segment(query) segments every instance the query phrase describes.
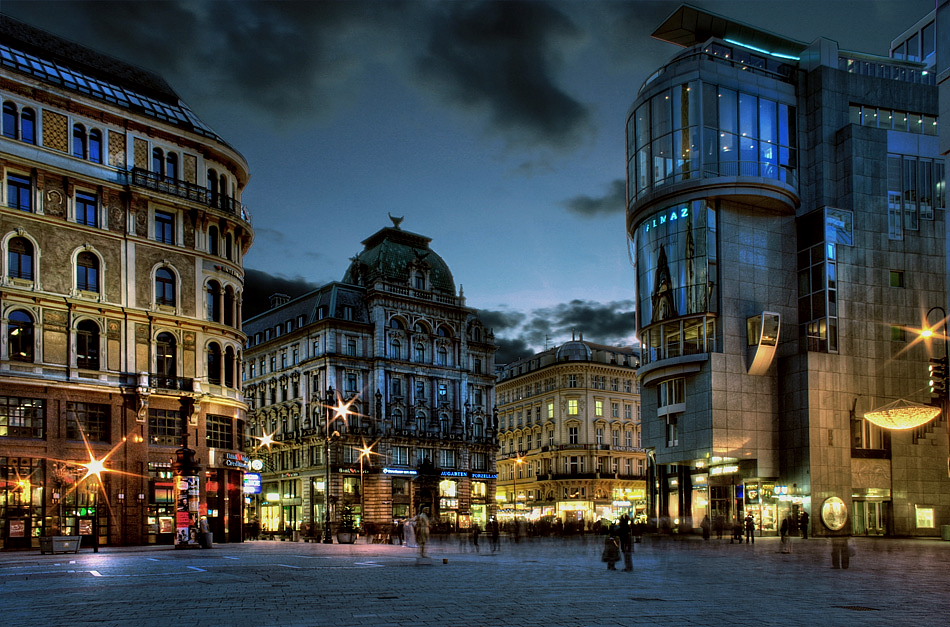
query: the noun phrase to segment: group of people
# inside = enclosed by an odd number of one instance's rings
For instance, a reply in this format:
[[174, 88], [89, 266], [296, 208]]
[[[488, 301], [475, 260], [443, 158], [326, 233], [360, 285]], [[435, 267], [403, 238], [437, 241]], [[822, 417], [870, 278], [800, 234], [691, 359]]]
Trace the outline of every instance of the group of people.
[[617, 522], [609, 527], [602, 556], [602, 561], [607, 563], [607, 570], [617, 570], [616, 565], [622, 557], [624, 564], [623, 572], [633, 572], [632, 556], [633, 552], [633, 538], [630, 517], [624, 513]]

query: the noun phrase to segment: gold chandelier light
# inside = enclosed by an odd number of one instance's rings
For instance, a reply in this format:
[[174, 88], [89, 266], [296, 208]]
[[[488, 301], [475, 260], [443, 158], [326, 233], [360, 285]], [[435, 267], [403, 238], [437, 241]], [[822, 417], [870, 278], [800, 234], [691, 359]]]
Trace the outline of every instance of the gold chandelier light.
[[898, 400], [868, 412], [864, 414], [864, 418], [881, 428], [893, 430], [905, 430], [918, 427], [936, 418], [941, 412], [940, 408], [934, 406], [917, 403], [903, 399]]

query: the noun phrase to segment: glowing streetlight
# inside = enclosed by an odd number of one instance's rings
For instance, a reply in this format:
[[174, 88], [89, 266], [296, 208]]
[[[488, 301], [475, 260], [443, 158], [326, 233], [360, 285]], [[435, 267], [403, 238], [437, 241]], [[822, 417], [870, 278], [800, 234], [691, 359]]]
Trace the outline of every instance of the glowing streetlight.
[[368, 446], [367, 447], [364, 440], [362, 448], [357, 448], [360, 454], [359, 456], [360, 470], [360, 494], [361, 508], [360, 512], [361, 518], [361, 526], [365, 529], [365, 520], [366, 516], [365, 507], [364, 471], [363, 465], [364, 463], [364, 458], [367, 458], [375, 452], [371, 449], [375, 443]]
[[325, 466], [326, 480], [324, 493], [325, 499], [325, 525], [323, 543], [332, 544], [332, 519], [330, 513], [330, 503], [331, 471], [330, 458], [332, 437], [339, 434], [332, 429], [333, 423], [339, 420], [345, 424], [349, 415], [354, 413], [351, 408], [357, 402], [357, 396], [345, 401], [334, 392], [333, 387], [327, 389], [324, 405], [326, 418], [325, 449]]
[[518, 474], [520, 470], [520, 466], [524, 463], [524, 458], [520, 456], [520, 451], [514, 459], [515, 464], [514, 469], [514, 518], [516, 525], [518, 518], [518, 491], [517, 484]]

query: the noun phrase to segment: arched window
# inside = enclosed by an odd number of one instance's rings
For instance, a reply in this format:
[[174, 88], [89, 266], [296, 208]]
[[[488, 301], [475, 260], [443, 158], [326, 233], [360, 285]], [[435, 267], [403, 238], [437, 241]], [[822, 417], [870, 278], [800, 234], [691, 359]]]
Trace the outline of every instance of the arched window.
[[90, 370], [100, 370], [100, 359], [99, 355], [100, 343], [100, 328], [98, 324], [91, 320], [83, 320], [78, 323], [76, 328], [77, 352], [77, 367]]
[[443, 325], [439, 325], [437, 332], [438, 337], [447, 337], [445, 338], [451, 337], [451, 333], [448, 328]]
[[77, 289], [80, 290], [98, 293], [100, 291], [99, 270], [99, 258], [94, 254], [85, 250], [77, 255], [76, 268], [77, 273], [76, 278]]
[[75, 124], [73, 128], [73, 156], [83, 159], [87, 158], [87, 135], [85, 127], [81, 124]]
[[158, 334], [156, 341], [156, 374], [162, 377], [177, 377], [177, 343], [175, 338], [171, 333], [163, 332]]
[[88, 160], [98, 163], [102, 163], [102, 132], [96, 128], [89, 131], [88, 150]]
[[390, 357], [393, 359], [402, 359], [401, 348], [401, 341], [397, 338], [393, 338], [390, 342]]
[[225, 387], [234, 388], [235, 350], [230, 346], [226, 348], [224, 358], [224, 383]]
[[415, 361], [421, 363], [425, 363], [425, 347], [423, 343], [419, 342], [415, 344], [414, 352]]
[[401, 320], [397, 318], [393, 318], [390, 322], [390, 327], [393, 329], [404, 330], [405, 327]]
[[416, 333], [427, 334], [428, 330], [426, 326], [421, 323], [417, 322], [413, 327], [413, 331]]
[[8, 272], [10, 277], [34, 281], [34, 248], [32, 242], [23, 237], [13, 237], [8, 244]]
[[448, 354], [447, 350], [444, 346], [440, 346], [437, 350], [436, 357], [436, 364], [443, 366], [447, 365], [448, 358]]
[[20, 124], [20, 139], [24, 142], [32, 144], [36, 144], [36, 112], [31, 108], [23, 108], [21, 113]]
[[207, 375], [209, 383], [216, 385], [220, 385], [222, 381], [221, 372], [221, 351], [220, 347], [217, 343], [213, 342], [208, 345], [207, 356]]
[[212, 169], [207, 170], [207, 187], [209, 194], [209, 204], [215, 207], [218, 203], [218, 197], [219, 193], [217, 173]]
[[223, 209], [228, 209], [228, 191], [227, 180], [223, 172], [219, 177], [219, 189], [220, 207]]
[[208, 232], [208, 243], [209, 253], [213, 255], [219, 255], [219, 232], [217, 226], [210, 226]]
[[8, 325], [8, 336], [9, 358], [16, 361], [29, 362], [34, 362], [34, 321], [31, 314], [22, 310], [17, 310], [10, 313]]
[[163, 176], [165, 172], [165, 164], [164, 151], [160, 148], [153, 148], [152, 155], [152, 172], [160, 176]]
[[396, 429], [403, 429], [405, 425], [404, 424], [403, 412], [398, 408], [393, 410], [392, 414], [393, 418], [393, 427]]
[[473, 341], [477, 342], [481, 342], [481, 332], [480, 328], [476, 327], [474, 328], [473, 328], [471, 333], [472, 339]]
[[233, 289], [231, 286], [227, 286], [224, 291], [223, 323], [233, 327], [237, 327], [235, 320], [235, 294]]
[[451, 424], [448, 414], [440, 414], [440, 429], [441, 433], [445, 434], [449, 433]]
[[2, 116], [2, 132], [3, 136], [13, 139], [19, 139], [19, 120], [18, 109], [15, 103], [8, 101], [3, 103]]
[[166, 156], [166, 162], [165, 175], [168, 180], [175, 181], [178, 179], [178, 154], [173, 152], [168, 152]]
[[207, 290], [207, 311], [208, 321], [221, 323], [221, 291], [220, 284], [213, 280], [208, 283]]
[[176, 306], [176, 282], [174, 274], [170, 269], [163, 267], [156, 270], [155, 277], [155, 283], [156, 303], [160, 305], [172, 306]]

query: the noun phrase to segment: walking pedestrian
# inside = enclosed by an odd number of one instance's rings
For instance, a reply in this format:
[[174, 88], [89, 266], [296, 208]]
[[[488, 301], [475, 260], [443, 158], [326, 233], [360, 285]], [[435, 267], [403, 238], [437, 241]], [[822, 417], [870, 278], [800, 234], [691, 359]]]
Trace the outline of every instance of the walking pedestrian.
[[472, 543], [476, 552], [480, 552], [479, 543], [479, 536], [481, 532], [480, 527], [477, 522], [473, 522], [471, 531]]
[[724, 531], [725, 522], [723, 516], [719, 515], [715, 515], [713, 523], [713, 528], [716, 534], [717, 540], [722, 540]]
[[853, 553], [850, 544], [849, 536], [836, 536], [832, 538], [831, 549], [832, 569], [848, 569], [850, 564], [850, 558]]
[[710, 516], [706, 515], [701, 522], [700, 526], [702, 531], [702, 537], [704, 541], [708, 541], [710, 537], [710, 526], [711, 528], [709, 517]]
[[751, 513], [748, 513], [745, 519], [745, 543], [754, 543], [755, 521]]
[[489, 522], [489, 529], [491, 549], [494, 552], [498, 551], [500, 547], [500, 527], [497, 519], [493, 516]]
[[780, 528], [781, 547], [780, 552], [786, 554], [791, 552], [789, 537], [790, 529], [790, 516], [786, 516], [782, 521]]
[[606, 537], [604, 549], [602, 555], [602, 561], [607, 563], [607, 570], [616, 570], [615, 564], [620, 558], [620, 544], [618, 538], [611, 534]]
[[632, 532], [629, 515], [623, 514], [618, 525], [618, 537], [620, 546], [620, 550], [623, 556], [624, 562], [624, 572], [632, 572], [633, 568], [632, 557], [633, 547], [632, 536]]
[[742, 521], [737, 519], [732, 526], [732, 539], [730, 540], [730, 544], [735, 543], [742, 544], [743, 532], [743, 525]]
[[427, 558], [426, 547], [429, 536], [429, 525], [428, 508], [423, 507], [419, 512], [414, 519], [414, 524], [416, 540], [420, 550], [420, 558]]
[[800, 528], [803, 539], [808, 540], [809, 524], [809, 514], [803, 510], [800, 517]]

